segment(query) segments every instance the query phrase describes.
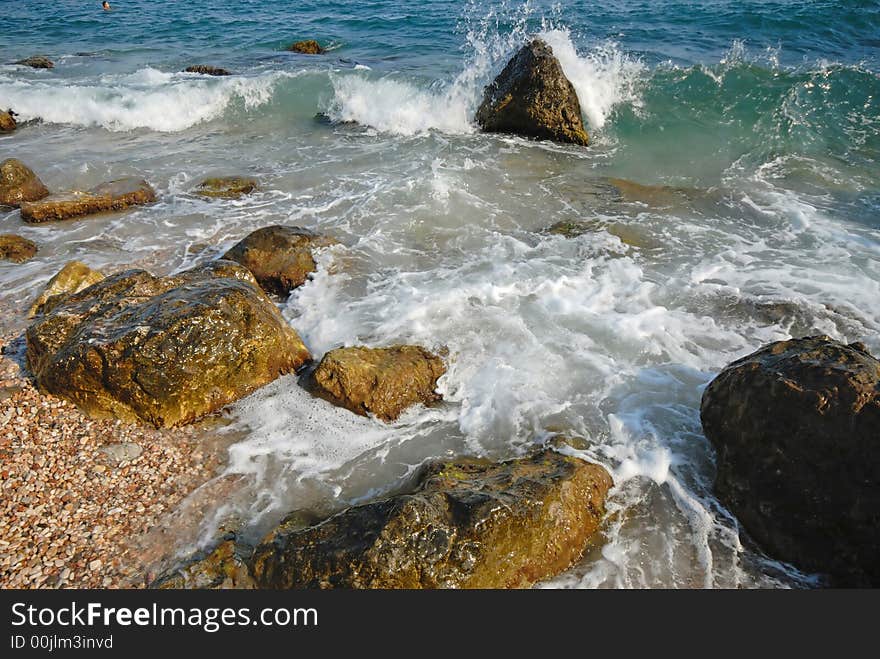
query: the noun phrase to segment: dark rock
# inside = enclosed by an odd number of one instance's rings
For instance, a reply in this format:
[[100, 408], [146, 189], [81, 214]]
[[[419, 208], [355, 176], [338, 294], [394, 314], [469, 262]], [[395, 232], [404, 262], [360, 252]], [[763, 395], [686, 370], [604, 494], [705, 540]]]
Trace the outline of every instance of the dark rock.
[[45, 69], [50, 69], [54, 67], [54, 62], [43, 56], [33, 56], [22, 60], [16, 61], [15, 64], [34, 68]]
[[214, 177], [206, 179], [196, 188], [195, 193], [201, 196], [216, 198], [237, 198], [253, 192], [258, 189], [258, 182], [252, 178], [242, 177]]
[[24, 202], [36, 201], [49, 195], [49, 191], [35, 173], [20, 161], [16, 159], [6, 159], [0, 165], [0, 206], [18, 207]]
[[67, 296], [26, 330], [26, 362], [40, 390], [69, 400], [92, 416], [117, 418], [129, 422], [144, 421], [161, 428], [181, 425], [212, 413], [306, 363], [311, 357], [295, 331], [290, 328], [247, 270], [227, 260], [219, 261], [167, 278], [155, 277], [140, 269], [112, 275], [82, 291]]
[[183, 72], [214, 76], [228, 76], [232, 74], [226, 69], [205, 65], [194, 65], [186, 68]]
[[838, 586], [880, 586], [880, 435], [880, 363], [860, 344], [843, 345], [823, 335], [773, 343], [727, 366], [704, 392], [700, 411], [704, 432], [717, 451], [717, 476], [715, 486], [720, 499], [735, 513], [746, 530], [767, 553], [805, 570], [829, 574]]
[[307, 385], [314, 393], [357, 414], [366, 415], [371, 414], [386, 422], [396, 420], [408, 406], [420, 403], [429, 404], [442, 399], [436, 392], [437, 380], [447, 371], [442, 359], [418, 346], [399, 345], [385, 348], [350, 347], [328, 351], [312, 374]]
[[15, 118], [15, 114], [10, 110], [0, 110], [0, 133], [5, 133], [12, 132], [16, 129], [17, 125]]
[[283, 296], [307, 281], [310, 274], [316, 270], [316, 263], [313, 256], [313, 250], [333, 244], [333, 240], [302, 228], [273, 225], [254, 231], [230, 249], [222, 258], [239, 263], [250, 270], [261, 286], [268, 292]]
[[288, 50], [302, 54], [316, 55], [326, 53], [325, 49], [315, 40], [303, 40], [292, 44], [288, 49]]
[[21, 203], [21, 215], [23, 220], [30, 223], [37, 223], [68, 219], [105, 212], [120, 211], [135, 205], [141, 205], [154, 202], [156, 198], [155, 192], [145, 180], [136, 178], [125, 178], [98, 185], [87, 192], [75, 191], [53, 194], [38, 201]]
[[498, 77], [485, 89], [483, 101], [476, 115], [476, 121], [485, 132], [508, 133], [560, 142], [587, 145], [589, 140], [583, 124], [580, 104], [574, 87], [564, 74], [550, 47], [540, 39], [535, 39], [519, 51], [506, 66]]
[[92, 269], [80, 261], [70, 261], [55, 275], [50, 279], [40, 294], [35, 300], [29, 311], [29, 317], [33, 317], [41, 313], [48, 312], [69, 295], [83, 290], [105, 278], [101, 272]]
[[0, 259], [4, 259], [17, 263], [22, 263], [30, 259], [35, 256], [38, 250], [37, 245], [32, 241], [20, 236], [12, 234], [0, 234]]

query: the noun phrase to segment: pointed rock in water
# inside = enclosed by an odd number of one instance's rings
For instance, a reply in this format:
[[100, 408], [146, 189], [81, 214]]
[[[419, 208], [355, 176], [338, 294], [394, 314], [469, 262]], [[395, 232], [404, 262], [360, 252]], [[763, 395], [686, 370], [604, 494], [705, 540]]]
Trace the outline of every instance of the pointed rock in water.
[[16, 61], [15, 64], [34, 68], [45, 69], [50, 69], [54, 67], [54, 63], [45, 56], [33, 56], [22, 60]]
[[17, 263], [22, 263], [35, 256], [38, 250], [37, 245], [32, 241], [20, 236], [13, 234], [2, 234], [0, 237], [0, 259], [7, 260]]
[[213, 551], [197, 557], [153, 583], [154, 588], [261, 588], [265, 589], [330, 588], [426, 589], [437, 588], [524, 588], [564, 571], [579, 559], [600, 526], [605, 512], [605, 498], [613, 480], [603, 467], [544, 449], [527, 457], [500, 463], [476, 459], [438, 461], [425, 466], [414, 492], [348, 509], [314, 526], [285, 520], [254, 550], [236, 543], [234, 537], [227, 538]]
[[792, 563], [801, 570], [830, 574], [835, 586], [880, 586], [880, 373], [880, 362], [868, 353], [864, 344], [842, 344], [824, 335], [773, 343], [727, 366], [705, 389], [700, 409], [704, 432], [717, 451], [716, 491], [754, 540], [772, 557]]
[[34, 202], [21, 203], [21, 215], [23, 220], [30, 223], [37, 223], [75, 218], [99, 213], [123, 210], [132, 206], [150, 203], [156, 200], [155, 192], [145, 180], [133, 177], [129, 177], [101, 184], [86, 192], [74, 191], [54, 194]]
[[335, 243], [331, 238], [318, 235], [304, 228], [274, 225], [254, 231], [230, 249], [222, 258], [237, 262], [251, 271], [258, 282], [265, 291], [281, 296], [288, 295], [292, 290], [305, 283], [311, 273], [315, 272], [317, 266], [313, 256], [313, 249], [329, 246]]
[[79, 292], [106, 278], [101, 272], [92, 269], [81, 261], [70, 261], [57, 273], [50, 279], [40, 294], [35, 300], [30, 308], [28, 316], [32, 318], [39, 314], [50, 311], [65, 299], [68, 295]]
[[580, 105], [575, 89], [563, 72], [561, 66], [548, 45], [540, 39], [535, 39], [519, 51], [509, 62], [498, 77], [485, 89], [483, 101], [476, 115], [476, 121], [485, 132], [506, 133], [560, 142], [588, 145], [589, 139], [583, 124]]
[[10, 110], [0, 110], [0, 133], [7, 133], [12, 132], [16, 129], [17, 125], [15, 118], [15, 114]]
[[226, 69], [205, 65], [194, 65], [186, 68], [183, 72], [214, 76], [228, 76], [232, 74]]
[[437, 381], [446, 372], [446, 366], [441, 358], [418, 346], [399, 345], [385, 348], [350, 347], [328, 351], [309, 378], [307, 386], [316, 394], [355, 413], [365, 416], [371, 414], [386, 422], [396, 420], [404, 410], [414, 404], [430, 404], [442, 399], [436, 392]]
[[208, 178], [201, 182], [195, 190], [195, 194], [202, 196], [214, 198], [237, 198], [251, 193], [258, 189], [258, 182], [254, 179], [246, 177], [215, 177]]
[[35, 173], [20, 161], [16, 159], [6, 159], [0, 165], [0, 206], [18, 207], [24, 202], [32, 202], [43, 198], [49, 195], [49, 191]]
[[295, 42], [287, 50], [299, 53], [313, 55], [323, 54], [327, 51], [315, 40], [312, 39]]
[[180, 426], [212, 413], [283, 375], [297, 369], [310, 360], [309, 352], [247, 270], [230, 261], [219, 261], [162, 279], [139, 269], [114, 274], [78, 293], [70, 294], [26, 329], [26, 360], [40, 390], [69, 400], [94, 417], [148, 422], [158, 427]]

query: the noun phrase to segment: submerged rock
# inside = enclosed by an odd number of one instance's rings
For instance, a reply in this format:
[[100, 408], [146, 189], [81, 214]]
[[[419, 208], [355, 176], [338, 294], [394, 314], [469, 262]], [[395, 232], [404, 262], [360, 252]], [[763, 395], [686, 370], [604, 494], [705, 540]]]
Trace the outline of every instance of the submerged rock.
[[14, 131], [17, 127], [17, 123], [15, 119], [15, 114], [10, 110], [0, 110], [0, 133], [6, 133]]
[[160, 279], [142, 270], [131, 270], [110, 276], [80, 292], [69, 295], [26, 329], [26, 362], [41, 391], [67, 399], [97, 418], [111, 417], [131, 422], [144, 421], [159, 427], [179, 426], [214, 412], [288, 372], [296, 370], [310, 359], [309, 352], [247, 270], [226, 260]]
[[41, 313], [50, 311], [69, 295], [83, 290], [105, 278], [101, 272], [92, 269], [81, 261], [70, 261], [57, 273], [49, 281], [43, 290], [33, 303], [29, 311], [29, 317], [33, 317]]
[[604, 468], [550, 451], [543, 451], [526, 458], [499, 463], [468, 459], [433, 463], [425, 469], [416, 492], [350, 508], [318, 525], [302, 530], [274, 532], [254, 553], [253, 578], [259, 588], [523, 588], [563, 571], [578, 559], [603, 520], [605, 495], [613, 482]]
[[318, 235], [304, 228], [274, 225], [254, 231], [230, 249], [222, 258], [239, 263], [250, 270], [265, 291], [283, 296], [307, 281], [309, 275], [315, 271], [317, 266], [313, 256], [314, 249], [331, 245], [335, 242], [327, 237]]
[[352, 507], [318, 524], [304, 525], [297, 515], [283, 521], [255, 550], [237, 541], [234, 534], [226, 535], [214, 550], [198, 555], [152, 584], [161, 588], [254, 588], [273, 589], [314, 588], [523, 588], [562, 572], [579, 559], [603, 520], [606, 494], [613, 480], [603, 467], [545, 449], [525, 458], [498, 463], [475, 458], [433, 462], [424, 468], [414, 491], [375, 502]]
[[35, 173], [20, 161], [14, 158], [4, 160], [0, 165], [0, 206], [18, 207], [24, 202], [32, 202], [43, 198], [49, 195], [49, 191]]
[[237, 198], [253, 192], [258, 189], [258, 182], [254, 179], [246, 177], [214, 177], [203, 180], [195, 190], [195, 193], [202, 196], [216, 198]]
[[868, 353], [863, 344], [844, 345], [824, 335], [772, 343], [726, 367], [702, 394], [701, 415], [704, 432], [717, 451], [717, 476], [715, 486], [719, 497], [736, 515], [747, 531], [767, 553], [805, 570], [830, 574], [837, 586], [880, 586], [880, 428], [880, 362]]
[[429, 404], [442, 399], [436, 392], [437, 380], [445, 373], [446, 368], [442, 359], [418, 346], [398, 345], [386, 348], [350, 347], [328, 351], [312, 374], [308, 386], [315, 393], [328, 400], [361, 415], [371, 414], [386, 422], [396, 420], [408, 406], [420, 403]]
[[288, 49], [289, 50], [297, 53], [314, 55], [323, 54], [327, 51], [315, 40], [311, 39], [309, 40], [304, 40], [293, 43]]
[[581, 235], [603, 231], [618, 238], [623, 244], [640, 249], [649, 249], [657, 247], [656, 243], [636, 228], [619, 222], [605, 222], [597, 220], [586, 220], [582, 221], [559, 221], [547, 229], [547, 233], [558, 235], [568, 238], [575, 238]]
[[54, 67], [54, 63], [45, 56], [33, 56], [22, 60], [16, 61], [15, 64], [34, 68], [45, 69], [50, 69]]
[[13, 234], [2, 234], [0, 237], [0, 259], [7, 260], [17, 263], [22, 263], [30, 259], [35, 256], [38, 250], [37, 245], [32, 241], [23, 237]]
[[141, 455], [143, 451], [142, 447], [137, 444], [130, 442], [125, 442], [121, 443], [116, 443], [103, 446], [99, 449], [105, 463], [113, 467], [118, 467], [123, 463], [137, 459]]
[[184, 72], [213, 76], [228, 76], [232, 74], [226, 69], [205, 65], [194, 65], [186, 68]]
[[583, 124], [580, 105], [575, 89], [564, 73], [550, 46], [540, 39], [536, 39], [519, 50], [494, 81], [485, 89], [483, 100], [476, 114], [476, 121], [485, 132], [508, 133], [560, 142], [588, 145], [589, 139]]
[[22, 219], [30, 223], [36, 223], [74, 218], [98, 213], [123, 210], [132, 206], [150, 203], [156, 200], [155, 192], [145, 180], [132, 177], [101, 184], [86, 192], [76, 191], [53, 194], [38, 201], [22, 203], [21, 208]]

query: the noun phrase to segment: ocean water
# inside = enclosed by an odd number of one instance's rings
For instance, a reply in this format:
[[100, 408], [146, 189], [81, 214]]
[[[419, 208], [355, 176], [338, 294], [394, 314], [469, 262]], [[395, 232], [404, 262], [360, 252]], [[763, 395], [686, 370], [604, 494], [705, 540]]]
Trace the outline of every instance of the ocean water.
[[[159, 204], [121, 214], [39, 226], [23, 225], [17, 212], [0, 212], [0, 232], [16, 232], [38, 242], [40, 255], [24, 265], [0, 264], [0, 301], [5, 309], [24, 308], [43, 283], [70, 258], [113, 270], [138, 264], [162, 275], [216, 257], [251, 230], [274, 223], [296, 224], [335, 236], [341, 244], [321, 254], [319, 273], [281, 306], [316, 357], [340, 345], [412, 342], [449, 350], [449, 371], [440, 382], [442, 406], [412, 409], [391, 426], [356, 416], [307, 395], [291, 375], [233, 406], [226, 415], [235, 434], [221, 502], [208, 505], [196, 533], [180, 531], [178, 551], [185, 553], [229, 519], [243, 520], [254, 538], [293, 508], [325, 514], [400, 488], [426, 459], [465, 454], [510, 459], [560, 431], [589, 439], [590, 449], [575, 453], [606, 465], [615, 478], [603, 540], [575, 568], [543, 585], [551, 587], [803, 587], [815, 578], [765, 556], [740, 535], [736, 520], [712, 495], [715, 455], [701, 431], [698, 409], [702, 389], [724, 365], [770, 341], [817, 332], [880, 349], [880, 4], [865, 0], [643, 0], [594, 2], [488, 1], [185, 2], [119, 1], [108, 14], [95, 1], [1, 1], [0, 104], [35, 122], [0, 140], [0, 158], [20, 157], [53, 189], [83, 188], [123, 175], [142, 175], [159, 191]], [[539, 33], [550, 44], [579, 95], [593, 144], [581, 148], [478, 133], [472, 121], [483, 88], [524, 40]], [[204, 201], [190, 193], [203, 176], [242, 173], [260, 178], [263, 191], [238, 201]], [[319, 58], [284, 52], [293, 40], [315, 37], [331, 49]], [[559, 221], [588, 223], [590, 230], [575, 239], [549, 234], [545, 229]], [[190, 64], [211, 64], [235, 71], [228, 79], [179, 73]], [[49, 72], [8, 63], [40, 53], [57, 62]], [[24, 319], [8, 311], [3, 327], [20, 327]]]

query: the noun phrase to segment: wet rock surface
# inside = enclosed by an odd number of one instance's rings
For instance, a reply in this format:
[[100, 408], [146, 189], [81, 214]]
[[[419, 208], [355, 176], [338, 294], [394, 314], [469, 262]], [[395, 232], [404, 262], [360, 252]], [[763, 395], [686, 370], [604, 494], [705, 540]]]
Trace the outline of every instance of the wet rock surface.
[[17, 128], [17, 123], [15, 119], [15, 114], [10, 110], [0, 110], [0, 133], [8, 133], [13, 131]]
[[7, 260], [16, 263], [22, 263], [34, 257], [38, 250], [36, 243], [23, 237], [13, 234], [0, 234], [0, 260]]
[[880, 363], [860, 344], [843, 345], [823, 335], [770, 344], [725, 368], [703, 393], [701, 416], [705, 434], [717, 451], [716, 492], [754, 539], [770, 556], [790, 562], [802, 570], [830, 574], [834, 585], [859, 586], [880, 586], [880, 445]]
[[20, 161], [14, 158], [4, 160], [0, 165], [0, 206], [18, 207], [24, 202], [36, 201], [49, 195], [49, 191], [33, 171]]
[[251, 271], [263, 289], [272, 294], [283, 296], [307, 281], [311, 273], [315, 272], [317, 267], [312, 250], [334, 244], [333, 240], [325, 236], [318, 235], [304, 228], [274, 225], [253, 232], [226, 252], [222, 258], [237, 262]]
[[214, 177], [206, 179], [195, 189], [195, 193], [201, 196], [216, 198], [237, 198], [253, 192], [259, 188], [257, 180], [247, 177], [234, 177]]
[[184, 72], [215, 76], [228, 76], [232, 74], [227, 70], [222, 68], [205, 65], [195, 65], [185, 68]]
[[476, 115], [476, 121], [485, 132], [517, 134], [521, 136], [587, 146], [589, 140], [583, 122], [579, 100], [573, 86], [564, 73], [561, 66], [548, 45], [540, 39], [536, 39], [519, 50], [493, 82], [485, 89], [483, 99]]
[[92, 269], [84, 263], [77, 261], [70, 261], [48, 281], [42, 292], [36, 298], [29, 311], [29, 317], [33, 317], [41, 313], [49, 311], [62, 301], [67, 295], [76, 293], [104, 279], [104, 275], [100, 272]]
[[441, 358], [418, 346], [400, 345], [386, 348], [350, 347], [328, 351], [305, 384], [310, 390], [328, 400], [361, 415], [372, 415], [386, 422], [396, 420], [404, 410], [415, 404], [430, 404], [440, 400], [440, 395], [436, 393], [437, 381], [447, 370]]
[[85, 192], [75, 191], [53, 194], [38, 201], [22, 203], [21, 208], [22, 219], [30, 223], [37, 223], [75, 218], [104, 212], [119, 211], [133, 206], [146, 204], [156, 201], [156, 193], [145, 180], [132, 177], [117, 180], [101, 184]]
[[290, 51], [302, 54], [316, 55], [326, 53], [325, 49], [315, 40], [312, 39], [308, 40], [304, 40], [293, 43], [288, 49]]
[[211, 413], [304, 364], [311, 356], [294, 330], [290, 328], [247, 270], [229, 261], [219, 261], [170, 277], [160, 278], [138, 269], [115, 274], [80, 292], [69, 295], [27, 329], [26, 363], [41, 390], [70, 401], [92, 416], [117, 418], [129, 422], [146, 422], [160, 428], [182, 425]]
[[16, 61], [15, 64], [28, 67], [42, 69], [49, 69], [54, 68], [54, 64], [51, 60], [44, 56], [33, 56]]

